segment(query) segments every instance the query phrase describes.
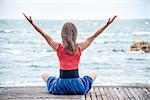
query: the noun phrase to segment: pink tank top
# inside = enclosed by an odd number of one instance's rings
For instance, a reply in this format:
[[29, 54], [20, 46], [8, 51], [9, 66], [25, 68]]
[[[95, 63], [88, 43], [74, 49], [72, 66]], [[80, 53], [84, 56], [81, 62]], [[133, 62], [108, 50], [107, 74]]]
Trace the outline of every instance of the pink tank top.
[[67, 52], [61, 44], [59, 44], [59, 46], [57, 50], [57, 55], [59, 59], [60, 67], [61, 70], [71, 70], [78, 69], [79, 61], [80, 61], [81, 51], [79, 47], [78, 46], [77, 54], [75, 55], [72, 53]]

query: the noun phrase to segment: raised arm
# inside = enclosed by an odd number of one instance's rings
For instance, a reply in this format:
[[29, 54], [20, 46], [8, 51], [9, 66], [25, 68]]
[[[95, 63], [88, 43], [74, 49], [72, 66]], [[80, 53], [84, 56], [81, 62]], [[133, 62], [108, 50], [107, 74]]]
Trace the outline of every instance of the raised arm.
[[96, 37], [104, 31], [114, 20], [117, 16], [114, 16], [111, 20], [109, 17], [109, 19], [105, 25], [95, 33], [91, 36], [88, 37], [85, 41], [78, 44], [79, 48], [80, 46], [81, 51], [85, 50], [93, 41]]
[[27, 17], [23, 12], [23, 14], [25, 17], [36, 30], [42, 35], [50, 46], [56, 51], [58, 47], [59, 43], [58, 43], [54, 41], [53, 40], [50, 36], [43, 31], [34, 23], [33, 22], [32, 18], [30, 17], [32, 16]]

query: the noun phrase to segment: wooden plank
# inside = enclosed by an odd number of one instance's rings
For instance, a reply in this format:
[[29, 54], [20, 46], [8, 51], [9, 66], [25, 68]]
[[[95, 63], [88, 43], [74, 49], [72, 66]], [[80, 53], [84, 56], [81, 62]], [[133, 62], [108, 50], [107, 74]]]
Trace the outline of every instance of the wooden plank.
[[2, 92], [5, 91], [5, 88], [0, 88], [0, 94], [4, 93]]
[[4, 88], [4, 91], [2, 92], [6, 92], [5, 91], [9, 93], [26, 93], [30, 94], [35, 93], [47, 93], [47, 92], [45, 88], [40, 87], [36, 88], [38, 87], [11, 87], [7, 88]]
[[139, 100], [140, 100], [140, 96], [138, 94], [133, 87], [132, 89], [136, 95]]
[[129, 92], [128, 88], [123, 88], [123, 89], [129, 98], [131, 100], [135, 100], [135, 99], [131, 93]]
[[86, 100], [86, 99], [85, 95], [81, 95], [80, 100]]
[[99, 90], [101, 94], [102, 100], [107, 100], [107, 98], [103, 88], [101, 87], [100, 86]]
[[144, 94], [146, 99], [150, 100], [150, 93], [148, 89], [149, 88], [145, 88], [141, 89], [145, 92]]
[[63, 97], [59, 96], [55, 97], [46, 97], [40, 96], [42, 97], [30, 96], [26, 96], [28, 95], [21, 97], [23, 96], [5, 96], [1, 97], [4, 99], [2, 100], [11, 99], [16, 99], [16, 98], [21, 100], [22, 99], [27, 99], [25, 100], [32, 99], [60, 99], [60, 98], [64, 99], [68, 99], [73, 100], [71, 99], [80, 100], [80, 96], [79, 98], [67, 97]]
[[119, 100], [116, 93], [114, 92], [113, 88], [109, 87], [111, 88], [108, 88], [113, 98], [113, 100]]
[[30, 87], [0, 87], [0, 100], [63, 100], [61, 99], [66, 100], [124, 100], [122, 99], [129, 100], [150, 100], [150, 87], [143, 88], [137, 87], [130, 87], [129, 85], [129, 88], [125, 87], [108, 87], [110, 86], [100, 87], [102, 86], [93, 87], [93, 91], [92, 89], [88, 94], [84, 95], [55, 95], [47, 93], [47, 92], [46, 88], [37, 86], [36, 87], [32, 87], [32, 86]]
[[114, 92], [115, 92], [119, 99], [119, 100], [123, 100], [123, 98], [118, 90], [118, 88], [113, 88]]
[[[41, 96], [46, 97], [44, 96], [49, 97], [59, 97], [57, 96], [62, 97], [69, 97], [73, 98], [71, 97], [76, 98], [80, 97], [80, 95], [54, 95], [47, 93], [48, 92], [43, 89], [45, 88], [41, 89], [39, 87], [37, 88], [33, 88], [35, 87], [31, 88], [26, 87], [28, 88], [7, 88], [3, 89], [3, 94], [8, 95], [14, 95], [18, 94], [19, 97], [20, 95], [24, 96], [28, 95], [29, 97], [33, 95], [35, 96], [39, 96], [40, 97]], [[41, 92], [42, 91], [44, 92]]]
[[143, 88], [143, 89], [147, 95], [149, 92], [147, 88]]
[[55, 95], [49, 94], [46, 92], [42, 92], [44, 93], [40, 92], [39, 93], [37, 92], [31, 91], [33, 92], [20, 89], [23, 90], [21, 91], [18, 89], [20, 88], [11, 89], [13, 88], [9, 89], [5, 88], [4, 90], [3, 88], [3, 94], [2, 92], [3, 97], [0, 97], [4, 99], [4, 100], [7, 99], [21, 99], [19, 100], [24, 99], [48, 99], [46, 98], [51, 99], [58, 99], [62, 98], [67, 99], [76, 99], [74, 100], [79, 99], [81, 98], [81, 95]]
[[97, 100], [95, 93], [95, 90], [93, 88], [91, 91], [91, 99], [93, 100]]
[[142, 88], [138, 88], [138, 89], [140, 93], [144, 98], [144, 100], [148, 99], [147, 98], [145, 93]]
[[143, 86], [139, 85], [141, 86], [137, 85], [138, 86], [134, 85], [129, 85], [131, 86], [127, 85], [113, 85], [115, 86], [111, 85], [105, 85], [107, 86], [99, 85], [95, 85], [92, 87], [100, 87], [104, 88], [104, 87], [108, 88], [112, 87], [110, 88], [116, 88], [120, 87], [125, 88], [150, 88], [150, 85], [146, 86]]
[[86, 100], [91, 100], [91, 92], [90, 92], [88, 93], [87, 93], [85, 97], [86, 97]]
[[97, 86], [96, 88], [94, 88], [97, 99], [98, 100], [102, 100], [101, 94]]
[[110, 93], [108, 89], [109, 88], [104, 87], [104, 89], [106, 96], [108, 100], [113, 100], [113, 98]]
[[22, 97], [26, 98], [26, 97], [30, 98], [34, 97], [39, 98], [43, 97], [46, 98], [67, 98], [74, 99], [72, 98], [76, 99], [80, 98], [80, 95], [54, 95], [46, 93], [36, 93], [38, 94], [34, 93], [33, 94], [23, 93], [6, 93], [3, 95], [7, 97], [8, 96], [10, 96], [20, 98], [24, 98]]
[[148, 92], [147, 96], [149, 100], [150, 98], [150, 88], [147, 88]]
[[145, 100], [144, 96], [143, 96], [138, 88], [133, 88], [133, 89], [138, 96], [139, 96], [140, 100]]
[[98, 88], [96, 87], [95, 89], [94, 87], [95, 93], [98, 97], [99, 94], [100, 96], [101, 94]]
[[119, 87], [118, 90], [120, 93], [123, 99], [128, 100], [129, 100], [128, 96], [127, 95], [121, 87]]
[[133, 91], [133, 88], [128, 88], [130, 92], [136, 100], [140, 100], [140, 99], [137, 94]]

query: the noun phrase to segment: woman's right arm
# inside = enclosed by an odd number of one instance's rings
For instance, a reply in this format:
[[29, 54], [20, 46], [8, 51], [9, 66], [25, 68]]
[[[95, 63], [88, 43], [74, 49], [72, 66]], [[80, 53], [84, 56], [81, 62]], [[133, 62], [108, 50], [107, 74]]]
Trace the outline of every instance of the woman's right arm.
[[35, 23], [34, 24], [32, 19], [30, 15], [29, 18], [23, 13], [23, 14], [25, 17], [34, 28], [42, 35], [50, 46], [51, 46], [56, 52], [59, 44], [60, 43], [58, 43], [54, 41], [53, 40], [50, 36], [43, 31], [42, 31]]
[[114, 20], [117, 16], [114, 16], [111, 20], [109, 17], [109, 19], [105, 25], [95, 33], [91, 36], [88, 37], [85, 41], [78, 44], [79, 48], [80, 46], [81, 51], [85, 50], [93, 41], [96, 37], [104, 31]]

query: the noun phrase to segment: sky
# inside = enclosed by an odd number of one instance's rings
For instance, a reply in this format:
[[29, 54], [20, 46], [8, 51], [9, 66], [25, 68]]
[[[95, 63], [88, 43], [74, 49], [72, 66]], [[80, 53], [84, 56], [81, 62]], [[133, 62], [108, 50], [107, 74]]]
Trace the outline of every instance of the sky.
[[150, 0], [0, 0], [0, 19], [22, 19], [24, 18], [22, 15], [23, 12], [27, 14], [27, 15], [31, 15], [34, 19], [105, 19], [113, 16], [117, 14], [120, 19], [140, 19], [149, 18], [150, 20]]

